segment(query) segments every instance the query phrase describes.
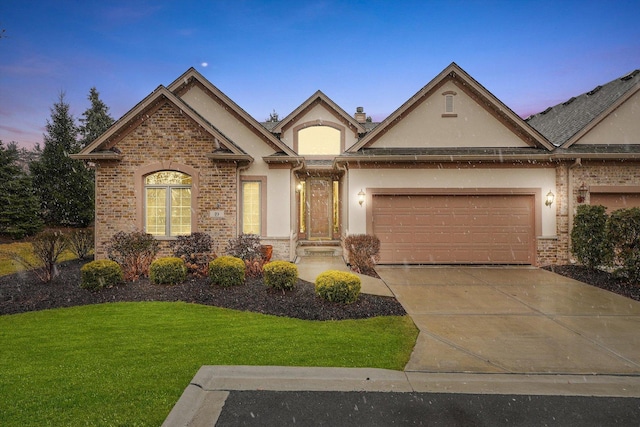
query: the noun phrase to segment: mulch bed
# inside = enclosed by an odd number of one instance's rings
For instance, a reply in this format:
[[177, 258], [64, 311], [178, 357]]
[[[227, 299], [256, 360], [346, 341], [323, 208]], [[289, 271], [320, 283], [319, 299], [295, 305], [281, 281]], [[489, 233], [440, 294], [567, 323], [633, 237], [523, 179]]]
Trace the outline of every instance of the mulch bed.
[[406, 315], [405, 311], [395, 298], [361, 294], [354, 304], [340, 304], [328, 302], [316, 296], [313, 284], [300, 280], [294, 290], [285, 292], [273, 290], [264, 285], [261, 279], [248, 279], [244, 285], [224, 288], [212, 285], [207, 278], [189, 276], [185, 283], [172, 286], [151, 284], [148, 279], [144, 279], [93, 292], [80, 288], [80, 268], [84, 262], [76, 260], [60, 264], [58, 274], [49, 284], [41, 283], [33, 273], [26, 272], [0, 277], [0, 315], [64, 307], [103, 303], [131, 301], [180, 301], [308, 320], [332, 320], [355, 319], [392, 315]]
[[606, 271], [590, 269], [580, 265], [566, 265], [562, 266], [548, 266], [543, 268], [553, 272], [615, 293], [640, 302], [640, 284], [633, 284], [629, 283], [624, 279]]

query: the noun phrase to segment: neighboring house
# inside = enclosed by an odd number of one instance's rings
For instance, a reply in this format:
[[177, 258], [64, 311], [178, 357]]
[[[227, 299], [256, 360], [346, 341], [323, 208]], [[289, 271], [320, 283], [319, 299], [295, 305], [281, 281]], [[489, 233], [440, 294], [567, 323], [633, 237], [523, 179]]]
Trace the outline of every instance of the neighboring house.
[[74, 156], [96, 165], [96, 258], [105, 258], [107, 241], [118, 231], [146, 230], [165, 243], [181, 234], [199, 231], [212, 235], [218, 254], [223, 252], [228, 240], [242, 233], [255, 233], [274, 248], [274, 259], [294, 260], [301, 247], [339, 244], [349, 234], [373, 233], [381, 239], [381, 263], [506, 264], [540, 265], [569, 262], [569, 237], [572, 218], [579, 203], [601, 203], [613, 208], [640, 204], [640, 78], [637, 71], [524, 120], [453, 62], [381, 123], [369, 123], [361, 107], [352, 117], [319, 90], [282, 120], [259, 123], [195, 70], [191, 68], [167, 87], [160, 86], [125, 115], [93, 143]]

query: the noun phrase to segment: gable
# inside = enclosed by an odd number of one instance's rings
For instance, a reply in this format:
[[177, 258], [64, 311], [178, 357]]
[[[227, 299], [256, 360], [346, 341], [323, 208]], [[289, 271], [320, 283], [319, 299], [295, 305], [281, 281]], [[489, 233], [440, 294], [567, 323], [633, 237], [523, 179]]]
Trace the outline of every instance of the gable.
[[636, 145], [640, 144], [640, 91], [637, 91], [627, 100], [608, 114], [584, 135], [575, 140], [574, 145]]
[[357, 133], [349, 123], [345, 123], [344, 118], [323, 101], [318, 100], [308, 106], [297, 115], [289, 121], [287, 125], [282, 127], [282, 132], [280, 138], [286, 145], [295, 151], [299, 150], [297, 142], [300, 131], [312, 126], [324, 126], [340, 131], [340, 138], [341, 150], [356, 143], [358, 137]]
[[[477, 148], [481, 147], [492, 148], [527, 148], [531, 146], [524, 141], [509, 127], [489, 110], [480, 104], [476, 98], [450, 78], [413, 105], [411, 110], [381, 136], [367, 147], [370, 148]], [[452, 110], [446, 108], [447, 98], [453, 101]]]

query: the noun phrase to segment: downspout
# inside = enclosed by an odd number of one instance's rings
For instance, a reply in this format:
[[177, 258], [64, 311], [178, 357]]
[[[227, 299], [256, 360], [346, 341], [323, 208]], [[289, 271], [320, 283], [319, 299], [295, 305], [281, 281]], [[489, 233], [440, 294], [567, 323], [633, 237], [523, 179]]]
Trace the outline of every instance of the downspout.
[[344, 185], [343, 194], [348, 195], [345, 199], [341, 194], [340, 200], [343, 205], [345, 209], [344, 215], [341, 215], [341, 221], [343, 225], [341, 232], [342, 257], [345, 262], [349, 261], [345, 257], [345, 250], [343, 245], [342, 247], [342, 236], [347, 234], [349, 227], [349, 193], [350, 195], [349, 186], [349, 171], [347, 162], [342, 168], [336, 161], [336, 169], [344, 171], [344, 180], [343, 178]]
[[571, 253], [571, 231], [573, 227], [573, 208], [574, 204], [573, 199], [573, 183], [571, 177], [571, 172], [574, 168], [582, 166], [581, 158], [575, 158], [573, 164], [569, 166], [567, 174], [567, 200], [568, 198], [567, 207], [568, 211], [567, 214], [568, 218], [567, 241], [568, 245], [567, 252], [567, 261], [571, 260], [570, 259]]
[[294, 203], [290, 203], [290, 224], [294, 225], [295, 223], [295, 228], [292, 227], [290, 235], [290, 261], [294, 263], [297, 259], [296, 248], [297, 250], [298, 235], [299, 225], [297, 222], [297, 207], [295, 202], [296, 198], [296, 172], [300, 170], [304, 167], [304, 163], [302, 160], [298, 165], [291, 168], [291, 177], [290, 179], [293, 184], [290, 188], [290, 200], [294, 200]]

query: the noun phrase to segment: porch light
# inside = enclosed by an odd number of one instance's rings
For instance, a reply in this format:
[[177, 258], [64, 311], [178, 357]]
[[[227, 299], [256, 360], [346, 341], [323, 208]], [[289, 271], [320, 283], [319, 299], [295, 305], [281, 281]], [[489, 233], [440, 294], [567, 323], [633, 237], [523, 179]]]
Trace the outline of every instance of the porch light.
[[299, 192], [297, 193], [301, 192], [302, 188], [303, 187], [301, 182], [299, 182], [296, 186], [296, 192]]
[[588, 192], [588, 190], [584, 183], [584, 181], [578, 189], [577, 203], [582, 203], [586, 200], [586, 196]]
[[358, 202], [360, 206], [362, 206], [365, 200], [365, 198], [366, 194], [362, 191], [362, 188], [358, 194]]
[[545, 201], [545, 205], [549, 207], [553, 204], [555, 197], [555, 195], [550, 191], [549, 191], [546, 196]]

